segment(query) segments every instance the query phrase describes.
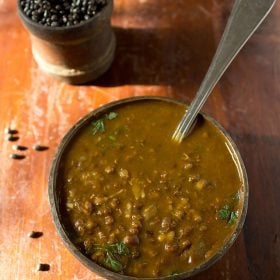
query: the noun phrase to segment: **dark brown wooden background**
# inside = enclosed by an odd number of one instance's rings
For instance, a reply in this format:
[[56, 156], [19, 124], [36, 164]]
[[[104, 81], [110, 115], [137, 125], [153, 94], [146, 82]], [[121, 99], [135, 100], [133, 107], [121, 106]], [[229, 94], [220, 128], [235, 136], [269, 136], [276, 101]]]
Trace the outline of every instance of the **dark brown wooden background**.
[[[110, 71], [97, 81], [87, 86], [70, 86], [47, 76], [38, 69], [32, 58], [29, 38], [19, 21], [16, 12], [15, 0], [0, 0], [0, 207], [0, 280], [61, 279], [86, 280], [99, 278], [84, 267], [66, 250], [56, 232], [51, 219], [47, 195], [47, 182], [51, 161], [57, 146], [64, 133], [82, 116], [96, 107], [113, 100], [135, 95], [157, 95], [172, 96], [187, 101], [191, 100], [201, 81], [209, 64], [225, 24], [232, 2], [228, 0], [115, 0], [113, 23], [118, 41], [116, 56]], [[250, 195], [248, 215], [242, 232], [237, 241], [224, 257], [211, 268], [193, 279], [280, 279], [280, 167], [280, 6], [279, 0], [271, 14], [234, 62], [203, 109], [221, 122], [237, 143], [247, 168], [250, 186]], [[26, 159], [21, 161], [10, 160], [9, 156], [12, 152], [11, 143], [4, 139], [3, 129], [10, 126], [19, 130], [19, 143], [30, 147], [37, 143], [48, 145], [51, 149], [40, 153], [29, 149], [26, 153]], [[43, 230], [44, 236], [34, 241], [26, 236], [32, 230]], [[50, 272], [36, 272], [35, 267], [39, 262], [50, 263]]]

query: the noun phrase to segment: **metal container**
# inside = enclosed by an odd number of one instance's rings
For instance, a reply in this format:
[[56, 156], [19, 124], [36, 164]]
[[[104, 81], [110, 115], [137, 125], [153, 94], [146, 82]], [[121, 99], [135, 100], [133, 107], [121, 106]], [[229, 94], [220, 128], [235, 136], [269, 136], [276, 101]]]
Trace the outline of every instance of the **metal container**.
[[108, 70], [113, 60], [115, 51], [116, 41], [110, 22], [113, 8], [113, 0], [109, 0], [106, 6], [90, 19], [82, 23], [73, 26], [59, 27], [44, 26], [33, 21], [25, 15], [20, 5], [20, 0], [18, 0], [18, 12], [23, 24], [30, 33], [33, 57], [42, 70], [69, 83], [78, 84], [84, 83], [95, 79]]
[[[49, 198], [53, 219], [56, 227], [64, 243], [77, 259], [92, 271], [108, 279], [121, 280], [135, 280], [140, 278], [117, 274], [100, 266], [82, 254], [76, 246], [72, 242], [63, 220], [63, 216], [60, 205], [61, 201], [61, 190], [58, 183], [58, 174], [62, 157], [68, 145], [79, 132], [82, 129], [101, 115], [107, 112], [114, 111], [115, 108], [125, 104], [144, 101], [151, 101], [153, 100], [172, 103], [186, 106], [186, 104], [170, 98], [164, 97], [144, 96], [142, 97], [132, 97], [107, 104], [93, 111], [84, 117], [70, 129], [68, 133], [64, 137], [59, 145], [58, 150], [54, 158], [49, 178]], [[246, 171], [243, 161], [235, 144], [225, 130], [219, 123], [212, 118], [202, 113], [202, 116], [216, 126], [218, 129], [228, 141], [227, 145], [237, 166], [242, 182], [242, 191], [243, 207], [241, 210], [240, 217], [235, 231], [220, 250], [207, 261], [200, 266], [190, 271], [176, 275], [162, 277], [146, 278], [142, 278], [140, 279], [149, 280], [153, 279], [158, 280], [185, 279], [194, 275], [210, 267], [211, 266], [224, 255], [234, 242], [241, 231], [246, 217], [248, 202], [249, 189]]]

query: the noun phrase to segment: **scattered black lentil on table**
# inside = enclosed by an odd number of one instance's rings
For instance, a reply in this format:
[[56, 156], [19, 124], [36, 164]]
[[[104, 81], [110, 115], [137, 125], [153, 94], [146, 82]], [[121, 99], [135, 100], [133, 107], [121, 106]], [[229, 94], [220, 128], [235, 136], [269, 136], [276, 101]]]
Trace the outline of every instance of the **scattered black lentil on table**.
[[19, 132], [15, 129], [12, 129], [8, 127], [4, 129], [4, 133], [7, 134], [16, 134]]
[[11, 159], [20, 160], [24, 159], [26, 156], [25, 155], [17, 154], [11, 154], [10, 157]]
[[37, 231], [32, 231], [28, 233], [28, 237], [33, 238], [35, 239], [40, 237], [43, 236], [43, 232]]
[[50, 270], [50, 266], [51, 265], [47, 264], [40, 263], [39, 265], [38, 263], [36, 270], [39, 271], [49, 271]]
[[34, 144], [32, 148], [36, 151], [43, 151], [48, 150], [48, 147], [46, 146], [36, 144], [35, 146]]
[[67, 1], [63, 0], [62, 1], [46, 0], [41, 1], [39, 0], [21, 0], [20, 5], [25, 15], [33, 21], [38, 23], [42, 25], [55, 27], [70, 26], [76, 25], [90, 19], [104, 7], [107, 5], [107, 0], [71, 0]]
[[[9, 128], [11, 127], [6, 127], [4, 130], [4, 134], [6, 134], [5, 139], [11, 142], [14, 142], [19, 140], [21, 138], [15, 134], [18, 134], [18, 130], [14, 129]], [[44, 145], [36, 144], [32, 146], [33, 150], [38, 151], [45, 151], [49, 149], [49, 147]], [[28, 147], [23, 145], [13, 145], [12, 148], [12, 150], [17, 151], [24, 151], [28, 150]], [[15, 154], [10, 154], [10, 158], [12, 159], [19, 160], [26, 158], [26, 156], [22, 154], [17, 154], [13, 153]], [[34, 2], [39, 3], [39, 0], [34, 0]]]
[[14, 151], [23, 151], [28, 150], [28, 147], [21, 145], [13, 145], [12, 148]]
[[8, 136], [7, 134], [6, 140], [11, 141], [9, 142], [14, 142], [19, 140], [19, 138], [20, 137], [16, 136], [9, 134]]

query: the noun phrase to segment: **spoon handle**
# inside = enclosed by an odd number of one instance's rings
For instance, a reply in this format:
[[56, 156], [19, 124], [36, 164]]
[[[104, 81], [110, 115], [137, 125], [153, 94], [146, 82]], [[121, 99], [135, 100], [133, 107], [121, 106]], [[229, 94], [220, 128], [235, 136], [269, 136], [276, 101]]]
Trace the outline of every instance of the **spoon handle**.
[[233, 60], [238, 53], [266, 17], [272, 8], [276, 0], [236, 0], [221, 40], [207, 73], [195, 97], [190, 106], [184, 115], [172, 137], [176, 141], [180, 143], [189, 132], [193, 125], [197, 115], [214, 87]]

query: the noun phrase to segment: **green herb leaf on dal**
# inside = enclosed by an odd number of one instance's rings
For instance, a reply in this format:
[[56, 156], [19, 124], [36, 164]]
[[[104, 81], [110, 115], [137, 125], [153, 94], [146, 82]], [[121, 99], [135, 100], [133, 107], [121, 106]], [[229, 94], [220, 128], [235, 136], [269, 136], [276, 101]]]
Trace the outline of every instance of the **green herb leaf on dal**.
[[110, 112], [107, 116], [107, 117], [108, 120], [112, 120], [116, 118], [117, 117], [117, 113], [114, 112]]
[[115, 257], [111, 255], [111, 254], [107, 252], [105, 262], [112, 270], [116, 272], [120, 272], [123, 271], [123, 267], [122, 263], [118, 260], [114, 258]]
[[239, 215], [238, 211], [232, 211], [230, 215], [230, 217], [228, 221], [229, 224], [234, 224], [236, 220], [237, 220]]
[[218, 211], [218, 215], [220, 219], [225, 220], [226, 220], [228, 224], [234, 224], [234, 223], [238, 218], [238, 211], [233, 211], [231, 210], [229, 205], [225, 205]]
[[94, 136], [96, 134], [99, 132], [101, 133], [105, 132], [105, 126], [104, 121], [105, 119], [110, 120], [112, 120], [116, 118], [117, 117], [117, 113], [113, 112], [109, 112], [111, 113], [105, 115], [105, 118], [101, 118], [93, 122], [92, 121], [93, 131], [92, 130]]
[[119, 242], [112, 245], [115, 245], [117, 249], [117, 253], [121, 255], [128, 255], [130, 254], [129, 249], [123, 242]]
[[218, 213], [220, 218], [224, 220], [228, 220], [230, 216], [230, 212], [231, 213], [229, 209], [229, 205], [224, 205], [219, 211]]
[[122, 242], [118, 242], [116, 243], [103, 245], [99, 245], [95, 244], [91, 248], [87, 250], [87, 254], [90, 254], [97, 251], [100, 251], [105, 253], [105, 257], [104, 262], [108, 268], [109, 268], [116, 272], [122, 272], [126, 265], [124, 260], [126, 256], [130, 257], [130, 251], [128, 247]]
[[103, 133], [104, 131], [105, 133], [105, 128], [103, 119], [100, 119], [92, 123], [93, 127], [93, 135], [97, 134], [99, 132]]

